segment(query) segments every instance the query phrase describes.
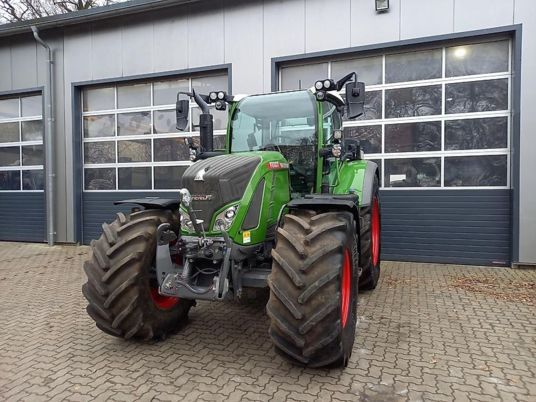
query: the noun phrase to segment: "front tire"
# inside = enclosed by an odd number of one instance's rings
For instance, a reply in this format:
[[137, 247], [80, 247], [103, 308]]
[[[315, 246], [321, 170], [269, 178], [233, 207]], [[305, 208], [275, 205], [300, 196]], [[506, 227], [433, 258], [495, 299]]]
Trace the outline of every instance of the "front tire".
[[267, 312], [271, 320], [269, 332], [277, 353], [294, 363], [311, 367], [336, 366], [346, 366], [352, 352], [355, 335], [357, 312], [358, 255], [355, 222], [352, 214], [347, 212], [337, 212], [317, 213], [313, 211], [296, 210], [284, 216], [284, 225], [278, 229], [276, 245], [272, 252], [273, 261], [272, 272], [269, 278], [270, 296], [267, 306]]
[[85, 262], [84, 267], [88, 280], [83, 286], [82, 291], [89, 303], [86, 310], [89, 315], [95, 322], [97, 327], [106, 333], [117, 337], [145, 339], [163, 339], [170, 333], [175, 332], [186, 320], [192, 301], [173, 298], [159, 295], [156, 278], [152, 269], [156, 251], [156, 229], [162, 223], [170, 223], [173, 229], [178, 229], [179, 224], [177, 219], [169, 210], [144, 210], [127, 215], [119, 212], [116, 220], [110, 224], [103, 223], [103, 234], [91, 243], [92, 255], [91, 259]]

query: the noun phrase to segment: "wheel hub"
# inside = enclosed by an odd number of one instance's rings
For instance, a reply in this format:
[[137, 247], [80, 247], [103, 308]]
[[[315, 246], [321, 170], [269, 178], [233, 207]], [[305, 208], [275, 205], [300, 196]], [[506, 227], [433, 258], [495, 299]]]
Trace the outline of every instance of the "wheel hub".
[[164, 296], [159, 294], [158, 288], [153, 288], [153, 286], [150, 290], [150, 292], [151, 298], [154, 304], [159, 308], [163, 310], [168, 310], [172, 308], [178, 303], [179, 299], [175, 297]]
[[379, 261], [380, 247], [380, 224], [379, 205], [378, 198], [374, 197], [372, 206], [371, 227], [371, 246], [372, 262], [375, 267]]
[[349, 250], [345, 249], [343, 262], [341, 284], [341, 319], [342, 327], [345, 328], [347, 323], [348, 318], [350, 311], [351, 287], [351, 259]]

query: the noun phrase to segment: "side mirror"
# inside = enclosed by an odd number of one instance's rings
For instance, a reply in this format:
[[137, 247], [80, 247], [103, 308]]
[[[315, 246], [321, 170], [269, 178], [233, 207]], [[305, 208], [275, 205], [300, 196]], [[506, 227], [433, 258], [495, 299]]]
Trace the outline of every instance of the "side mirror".
[[189, 100], [178, 100], [176, 104], [176, 128], [181, 131], [185, 131], [188, 125], [189, 105]]
[[346, 100], [347, 116], [348, 119], [354, 119], [360, 116], [364, 113], [365, 91], [365, 84], [362, 82], [350, 82], [345, 85]]

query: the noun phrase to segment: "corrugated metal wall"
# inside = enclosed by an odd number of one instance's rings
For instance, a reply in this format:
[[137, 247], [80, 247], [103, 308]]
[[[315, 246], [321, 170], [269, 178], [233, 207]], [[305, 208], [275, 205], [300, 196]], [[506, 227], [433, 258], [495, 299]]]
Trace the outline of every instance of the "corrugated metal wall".
[[46, 238], [46, 224], [44, 192], [16, 193], [0, 193], [0, 240], [19, 241], [30, 241], [43, 242]]
[[382, 229], [382, 258], [386, 260], [415, 261], [446, 263], [457, 263], [479, 265], [509, 265], [511, 241], [510, 237], [511, 223], [511, 190], [385, 190], [381, 191]]

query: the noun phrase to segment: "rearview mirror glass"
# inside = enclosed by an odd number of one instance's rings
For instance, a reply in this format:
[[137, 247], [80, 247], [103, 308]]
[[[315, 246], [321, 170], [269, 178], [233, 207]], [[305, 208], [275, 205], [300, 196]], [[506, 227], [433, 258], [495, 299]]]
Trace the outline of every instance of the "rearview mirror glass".
[[188, 125], [189, 105], [189, 100], [179, 100], [176, 104], [176, 128], [181, 131], [185, 131]]
[[364, 113], [365, 91], [365, 84], [362, 82], [350, 82], [345, 85], [346, 104], [347, 112], [347, 119], [354, 119], [360, 116]]

